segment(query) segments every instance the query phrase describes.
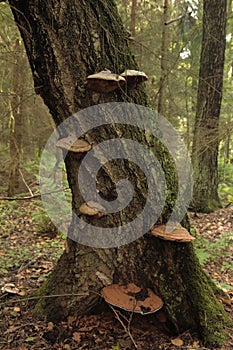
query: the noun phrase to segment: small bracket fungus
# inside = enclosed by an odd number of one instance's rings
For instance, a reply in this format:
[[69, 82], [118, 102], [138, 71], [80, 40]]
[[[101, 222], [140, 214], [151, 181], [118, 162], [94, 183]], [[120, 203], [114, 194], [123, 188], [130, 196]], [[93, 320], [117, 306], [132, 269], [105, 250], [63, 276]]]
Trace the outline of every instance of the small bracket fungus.
[[155, 295], [151, 289], [147, 288], [141, 288], [137, 286], [133, 283], [129, 283], [131, 284], [123, 285], [114, 284], [104, 287], [101, 292], [101, 293], [105, 301], [110, 304], [114, 306], [118, 307], [127, 311], [144, 314], [150, 314], [155, 312], [162, 308], [163, 304], [162, 299]]
[[91, 145], [87, 142], [84, 140], [77, 140], [76, 136], [74, 135], [69, 135], [68, 137], [64, 138], [61, 139], [57, 141], [56, 146], [60, 148], [65, 149], [72, 152], [78, 153], [82, 153], [87, 152], [91, 149]]
[[120, 75], [123, 77], [124, 77], [128, 86], [133, 88], [138, 84], [139, 84], [148, 80], [148, 79], [147, 75], [143, 72], [142, 71], [130, 70], [126, 70]]
[[161, 225], [152, 229], [151, 233], [152, 235], [162, 239], [170, 241], [183, 242], [191, 242], [195, 240], [195, 237], [191, 236], [188, 231], [188, 230], [182, 227], [175, 228], [172, 232], [166, 232], [166, 227], [165, 225]]
[[96, 73], [87, 77], [87, 88], [95, 92], [102, 93], [108, 93], [125, 84], [126, 82], [125, 78], [123, 76], [112, 73], [108, 70], [106, 70], [98, 73]]
[[99, 203], [93, 201], [89, 201], [82, 204], [79, 209], [82, 214], [89, 216], [94, 216], [101, 217], [103, 216], [105, 212], [105, 208], [100, 205]]

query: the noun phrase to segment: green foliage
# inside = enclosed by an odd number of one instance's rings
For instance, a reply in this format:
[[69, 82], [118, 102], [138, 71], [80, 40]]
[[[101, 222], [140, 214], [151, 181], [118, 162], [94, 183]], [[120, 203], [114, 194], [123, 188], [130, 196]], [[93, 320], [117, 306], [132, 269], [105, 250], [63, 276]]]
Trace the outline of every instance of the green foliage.
[[120, 347], [119, 342], [116, 346], [112, 346], [112, 350], [120, 350]]
[[[206, 267], [212, 262], [218, 259], [221, 263], [221, 272], [225, 272], [229, 270], [233, 270], [232, 253], [231, 249], [233, 241], [233, 232], [226, 232], [219, 238], [216, 241], [212, 242], [202, 236], [198, 236], [194, 244], [195, 250], [201, 265]], [[225, 283], [218, 283], [221, 288], [230, 288], [230, 286]]]
[[233, 171], [233, 164], [230, 163], [226, 164], [225, 165], [221, 159], [219, 166], [219, 188], [218, 186], [219, 193], [223, 202], [228, 204], [229, 203], [233, 203], [233, 175], [232, 177]]
[[29, 337], [24, 340], [26, 343], [33, 342], [34, 341], [34, 337]]
[[13, 270], [13, 271], [17, 271], [20, 267], [35, 259], [39, 259], [45, 255], [45, 250], [50, 250], [50, 260], [55, 262], [62, 253], [61, 244], [60, 240], [53, 239], [55, 240], [44, 241], [43, 244], [37, 244], [29, 246], [27, 248], [20, 246], [8, 246], [8, 249], [4, 251], [4, 252], [0, 257], [0, 274], [6, 274]]

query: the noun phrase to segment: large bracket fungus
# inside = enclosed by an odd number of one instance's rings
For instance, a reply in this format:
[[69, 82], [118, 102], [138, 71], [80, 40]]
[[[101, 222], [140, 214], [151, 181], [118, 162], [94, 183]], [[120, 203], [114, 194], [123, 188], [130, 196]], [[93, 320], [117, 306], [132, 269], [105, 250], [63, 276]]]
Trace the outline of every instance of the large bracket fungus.
[[151, 289], [147, 288], [141, 288], [133, 283], [128, 283], [130, 284], [124, 285], [114, 284], [107, 286], [102, 289], [101, 293], [105, 301], [111, 305], [115, 306], [122, 309], [126, 311], [132, 312], [139, 313], [144, 315], [153, 313], [161, 309], [163, 305], [162, 299], [156, 295], [154, 293]]
[[100, 93], [108, 93], [115, 90], [117, 88], [118, 88], [126, 83], [126, 81], [124, 77], [120, 75], [115, 74], [108, 70], [107, 70], [96, 73], [87, 77], [87, 88], [95, 92]]
[[151, 232], [152, 235], [164, 240], [179, 242], [191, 242], [195, 240], [195, 237], [191, 236], [188, 231], [188, 230], [183, 227], [180, 227], [176, 228], [171, 232], [166, 232], [166, 226], [164, 225], [159, 225], [161, 226], [154, 227]]

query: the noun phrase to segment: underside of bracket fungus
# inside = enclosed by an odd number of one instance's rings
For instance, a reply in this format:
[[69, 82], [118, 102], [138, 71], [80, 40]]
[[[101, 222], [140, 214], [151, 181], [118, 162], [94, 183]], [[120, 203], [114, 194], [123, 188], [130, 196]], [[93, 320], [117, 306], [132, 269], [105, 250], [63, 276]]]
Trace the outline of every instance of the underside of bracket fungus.
[[195, 240], [195, 237], [191, 236], [188, 231], [184, 228], [180, 226], [181, 227], [176, 228], [172, 231], [170, 232], [166, 232], [166, 227], [165, 225], [161, 225], [152, 229], [151, 233], [152, 235], [162, 239], [170, 241], [183, 242], [191, 242]]
[[76, 136], [74, 135], [69, 135], [68, 137], [64, 138], [61, 139], [57, 141], [56, 146], [60, 148], [65, 149], [72, 152], [79, 153], [87, 152], [91, 149], [91, 145], [87, 142], [84, 140], [77, 140]]
[[126, 70], [120, 75], [123, 77], [124, 77], [128, 86], [133, 88], [134, 87], [138, 84], [139, 84], [148, 80], [148, 79], [147, 75], [143, 72], [142, 71], [130, 70]]
[[108, 70], [106, 70], [98, 73], [96, 73], [87, 77], [87, 88], [95, 92], [102, 93], [108, 93], [125, 84], [126, 82], [125, 78], [123, 76], [115, 74]]
[[79, 209], [82, 214], [89, 216], [93, 216], [102, 217], [105, 213], [105, 208], [100, 205], [99, 203], [92, 201], [87, 201], [89, 202], [84, 202], [80, 207]]
[[155, 312], [161, 309], [163, 305], [162, 299], [155, 295], [151, 289], [147, 288], [141, 288], [137, 286], [133, 283], [130, 283], [126, 285], [122, 285], [114, 284], [107, 286], [102, 289], [101, 293], [103, 297], [106, 302], [112, 305], [120, 308], [127, 311], [144, 314], [150, 314]]

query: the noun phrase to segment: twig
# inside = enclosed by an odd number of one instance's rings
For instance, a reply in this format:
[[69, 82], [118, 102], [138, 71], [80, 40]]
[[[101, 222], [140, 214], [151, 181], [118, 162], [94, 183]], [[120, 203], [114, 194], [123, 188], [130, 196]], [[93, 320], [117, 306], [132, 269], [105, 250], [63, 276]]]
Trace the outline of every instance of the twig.
[[63, 188], [65, 189], [53, 191], [40, 194], [36, 194], [31, 196], [17, 197], [5, 197], [7, 196], [0, 197], [0, 200], [6, 200], [10, 201], [17, 200], [29, 200], [41, 197], [42, 196], [49, 195], [55, 193], [61, 192], [69, 190], [69, 188]]
[[18, 274], [20, 273], [27, 268], [34, 262], [40, 258], [39, 254], [38, 256], [36, 256], [25, 264], [24, 265], [22, 264], [18, 270], [17, 273]]
[[117, 319], [120, 323], [124, 329], [125, 331], [129, 336], [135, 348], [137, 349], [138, 347], [135, 341], [134, 340], [130, 330], [130, 324], [132, 318], [131, 316], [130, 322], [128, 320], [128, 327], [126, 327], [122, 320], [120, 318], [118, 313], [114, 308], [113, 306], [109, 304], [110, 307], [113, 311]]
[[21, 176], [23, 182], [27, 188], [31, 196], [33, 196], [33, 193], [27, 183], [21, 170], [19, 169], [18, 169]]
[[[43, 298], [47, 299], [48, 298], [65, 297], [74, 296], [87, 296], [90, 294], [88, 293], [69, 293], [67, 294], [61, 294], [47, 295], [43, 295], [32, 297], [21, 298], [16, 300], [9, 300], [3, 303], [2, 305], [5, 305], [11, 303], [17, 303], [27, 301], [39, 299]], [[90, 293], [94, 293], [93, 291]], [[98, 294], [100, 293], [95, 293]], [[8, 294], [7, 292], [6, 294]]]

